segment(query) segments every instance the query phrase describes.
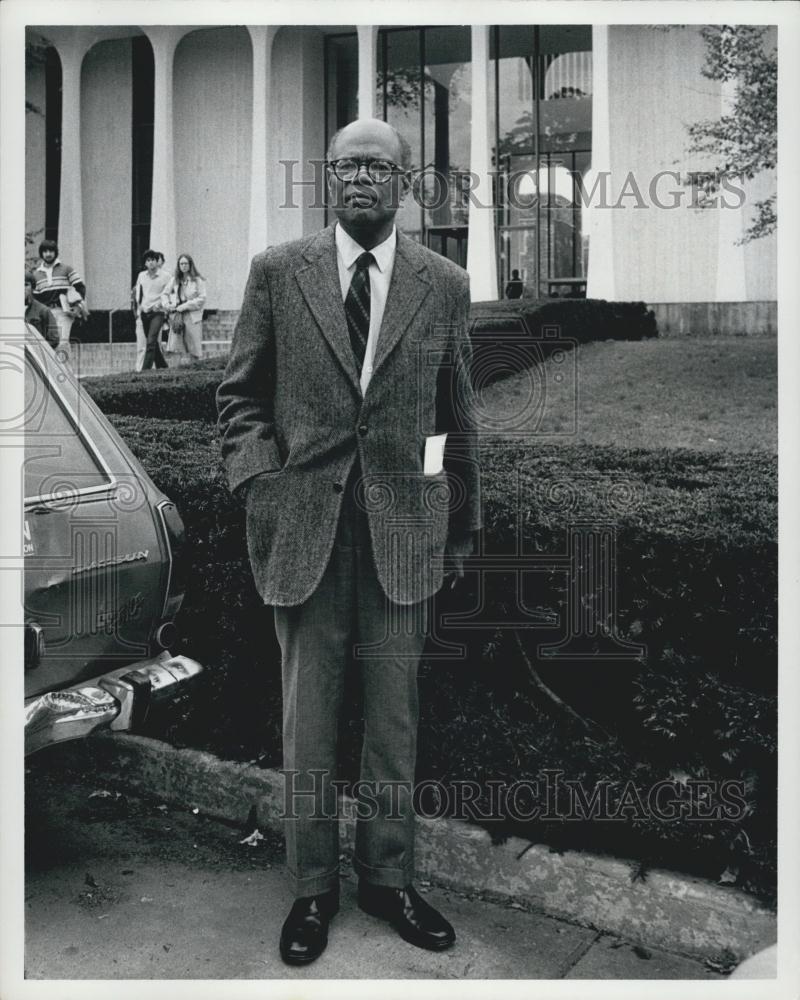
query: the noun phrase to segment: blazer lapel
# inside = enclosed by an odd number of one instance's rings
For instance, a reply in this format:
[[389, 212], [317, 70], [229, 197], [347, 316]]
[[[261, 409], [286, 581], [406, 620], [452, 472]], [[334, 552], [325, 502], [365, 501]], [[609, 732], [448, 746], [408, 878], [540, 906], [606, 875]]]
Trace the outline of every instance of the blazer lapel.
[[296, 279], [311, 312], [353, 386], [360, 395], [360, 381], [350, 341], [341, 293], [333, 228], [329, 227], [320, 232], [303, 253], [308, 263], [297, 270]]
[[416, 316], [431, 287], [424, 260], [415, 242], [398, 231], [396, 255], [390, 285], [373, 363], [373, 380], [379, 368], [385, 361], [411, 322]]

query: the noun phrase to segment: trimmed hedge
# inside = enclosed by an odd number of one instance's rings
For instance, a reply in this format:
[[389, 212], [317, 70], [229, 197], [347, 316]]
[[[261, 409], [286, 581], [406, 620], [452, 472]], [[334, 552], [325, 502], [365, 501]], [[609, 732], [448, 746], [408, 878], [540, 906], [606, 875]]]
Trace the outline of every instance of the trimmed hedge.
[[[777, 581], [776, 462], [771, 456], [553, 446], [510, 445], [482, 456], [486, 553], [513, 555], [515, 551], [546, 557], [566, 552], [570, 528], [581, 523], [611, 527], [616, 535], [617, 625], [619, 639], [647, 647], [643, 659], [551, 661], [537, 655], [537, 645], [557, 642], [562, 630], [539, 626], [517, 630], [544, 683], [590, 721], [588, 729], [557, 715], [536, 694], [509, 627], [438, 628], [441, 640], [465, 644], [467, 658], [444, 661], [427, 656], [421, 668], [420, 778], [516, 782], [555, 768], [590, 789], [607, 780], [618, 800], [629, 781], [643, 792], [661, 779], [741, 781], [747, 809], [744, 819], [709, 822], [636, 817], [629, 822], [537, 822], [518, 827], [498, 811], [499, 833], [517, 832], [549, 843], [609, 850], [731, 881], [769, 897], [774, 889]], [[207, 422], [111, 417], [156, 482], [181, 509], [191, 544], [190, 584], [179, 622], [183, 651], [209, 664], [207, 694], [169, 734], [171, 738], [237, 758], [278, 766], [280, 741], [280, 669], [271, 613], [254, 592], [246, 554], [243, 511], [226, 490], [213, 428]], [[516, 596], [512, 573], [491, 572], [479, 596], [476, 574], [468, 573], [460, 588], [440, 596], [437, 611], [464, 610], [483, 600], [480, 621], [511, 623]], [[571, 571], [564, 567], [526, 574], [522, 597], [525, 607], [565, 618]], [[357, 775], [359, 721], [345, 733], [345, 777]]]
[[477, 383], [483, 386], [536, 365], [558, 350], [568, 350], [576, 345], [595, 341], [614, 340], [640, 341], [658, 336], [655, 314], [642, 302], [612, 302], [590, 299], [568, 299], [540, 300], [523, 298], [518, 300], [473, 303], [471, 311], [474, 372]]
[[156, 415], [161, 418], [181, 420], [188, 418], [212, 422], [217, 420], [215, 393], [222, 377], [224, 362], [201, 368], [197, 365], [148, 371], [139, 373], [132, 372], [85, 378], [81, 383], [104, 412], [149, 417]]
[[543, 336], [542, 329], [557, 327], [562, 337], [574, 339], [579, 343], [609, 339], [638, 341], [659, 336], [654, 312], [643, 302], [622, 302], [597, 299], [522, 299], [472, 303], [471, 311], [473, 329], [490, 331], [518, 328], [518, 321], [522, 320], [531, 334], [538, 338]]

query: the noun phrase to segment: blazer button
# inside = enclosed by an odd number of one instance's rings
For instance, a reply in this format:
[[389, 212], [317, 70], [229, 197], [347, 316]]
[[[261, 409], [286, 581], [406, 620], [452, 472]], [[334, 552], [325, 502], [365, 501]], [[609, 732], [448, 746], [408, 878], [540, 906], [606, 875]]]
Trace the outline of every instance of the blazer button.
[[358, 426], [358, 433], [362, 436], [366, 436], [368, 432], [368, 427], [365, 423]]

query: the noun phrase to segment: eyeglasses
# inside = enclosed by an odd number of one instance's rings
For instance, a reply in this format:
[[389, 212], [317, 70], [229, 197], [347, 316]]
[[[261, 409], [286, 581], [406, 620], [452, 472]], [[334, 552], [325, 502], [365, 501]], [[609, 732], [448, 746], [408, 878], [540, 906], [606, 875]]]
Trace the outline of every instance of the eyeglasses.
[[368, 176], [374, 183], [381, 184], [388, 182], [393, 174], [406, 172], [392, 162], [381, 159], [359, 160], [347, 158], [329, 161], [328, 165], [336, 177], [342, 182], [350, 182], [356, 179], [362, 167], [366, 168]]

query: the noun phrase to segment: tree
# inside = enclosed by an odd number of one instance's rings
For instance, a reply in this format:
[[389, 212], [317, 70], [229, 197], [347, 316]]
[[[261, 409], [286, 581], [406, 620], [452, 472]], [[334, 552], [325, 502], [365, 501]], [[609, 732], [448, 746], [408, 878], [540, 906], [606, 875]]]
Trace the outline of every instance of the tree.
[[[718, 119], [698, 121], [688, 127], [692, 152], [711, 155], [716, 162], [712, 176], [703, 179], [702, 187], [709, 196], [717, 192], [724, 177], [732, 181], [750, 180], [763, 171], [775, 168], [777, 163], [777, 47], [768, 37], [769, 27], [748, 25], [707, 25], [700, 30], [706, 44], [706, 61], [702, 71], [707, 78], [722, 83], [735, 82], [735, 95], [729, 110]], [[740, 242], [745, 243], [772, 233], [777, 228], [776, 197], [776, 193], [754, 203], [755, 216]]]

